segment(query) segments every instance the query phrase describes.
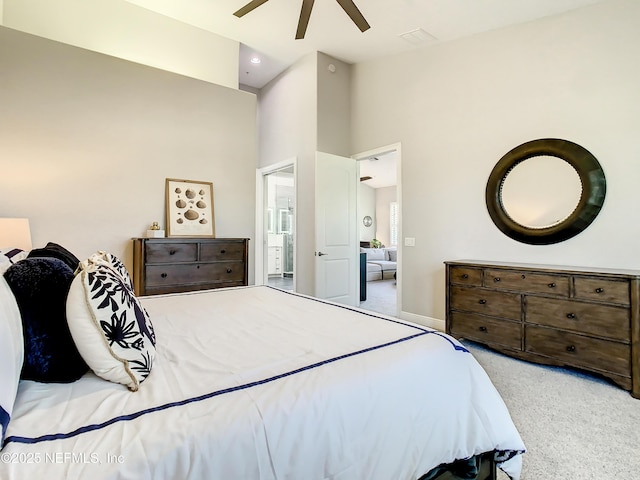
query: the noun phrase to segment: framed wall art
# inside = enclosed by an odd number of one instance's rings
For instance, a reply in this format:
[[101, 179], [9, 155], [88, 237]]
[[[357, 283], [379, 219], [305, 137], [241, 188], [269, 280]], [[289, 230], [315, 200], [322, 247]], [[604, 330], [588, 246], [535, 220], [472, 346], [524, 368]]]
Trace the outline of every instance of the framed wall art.
[[166, 178], [166, 228], [168, 237], [215, 237], [215, 226], [213, 196], [213, 186], [211, 182], [204, 182], [198, 181]]

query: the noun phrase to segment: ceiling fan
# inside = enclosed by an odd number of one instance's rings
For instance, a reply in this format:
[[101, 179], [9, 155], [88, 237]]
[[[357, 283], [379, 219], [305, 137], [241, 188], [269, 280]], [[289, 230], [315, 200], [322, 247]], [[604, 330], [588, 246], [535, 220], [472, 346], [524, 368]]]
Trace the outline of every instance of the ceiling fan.
[[[370, 26], [360, 11], [352, 0], [336, 0], [360, 30], [362, 32], [368, 30]], [[313, 5], [315, 0], [303, 0], [295, 39], [303, 39], [305, 35]], [[234, 15], [240, 18], [269, 0], [252, 0], [243, 7], [236, 11]]]

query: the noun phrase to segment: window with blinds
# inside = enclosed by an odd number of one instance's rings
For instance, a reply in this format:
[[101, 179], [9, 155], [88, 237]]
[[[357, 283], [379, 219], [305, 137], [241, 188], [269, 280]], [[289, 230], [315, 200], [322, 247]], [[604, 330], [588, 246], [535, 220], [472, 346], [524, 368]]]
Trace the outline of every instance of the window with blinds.
[[391, 246], [397, 246], [398, 242], [398, 202], [390, 202], [390, 242]]

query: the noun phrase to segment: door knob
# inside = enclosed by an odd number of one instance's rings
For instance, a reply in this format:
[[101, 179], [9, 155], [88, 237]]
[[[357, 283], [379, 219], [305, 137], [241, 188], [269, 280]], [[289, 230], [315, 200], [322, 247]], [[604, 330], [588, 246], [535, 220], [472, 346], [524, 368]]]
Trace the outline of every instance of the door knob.
[[329, 255], [326, 253], [324, 253], [320, 251], [316, 254], [319, 256]]

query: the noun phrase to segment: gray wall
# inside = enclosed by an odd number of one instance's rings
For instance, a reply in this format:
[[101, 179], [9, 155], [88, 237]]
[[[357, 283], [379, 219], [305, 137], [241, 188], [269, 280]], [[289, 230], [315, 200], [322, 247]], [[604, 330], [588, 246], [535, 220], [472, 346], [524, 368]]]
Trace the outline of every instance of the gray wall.
[[258, 122], [260, 126], [259, 137], [259, 163], [261, 168], [287, 160], [296, 159], [296, 186], [298, 194], [295, 213], [296, 219], [296, 249], [295, 253], [296, 289], [303, 293], [314, 294], [314, 236], [313, 221], [314, 203], [314, 178], [315, 153], [317, 141], [317, 83], [316, 76], [317, 54], [312, 54], [303, 58], [261, 89], [259, 96]]
[[[259, 166], [264, 167], [293, 158], [297, 159], [296, 255], [296, 289], [302, 293], [315, 294], [315, 169], [316, 151], [345, 156], [349, 156], [350, 126], [350, 96], [351, 66], [318, 51], [303, 58], [261, 89], [259, 96], [260, 153]], [[330, 63], [336, 66], [335, 73], [327, 70]]]
[[[239, 42], [212, 33], [140, 6], [133, 0], [0, 0], [0, 25], [83, 48], [232, 88], [238, 88]], [[171, 9], [171, 4], [163, 4], [159, 10]]]
[[[350, 129], [351, 125], [350, 104], [351, 66], [319, 51], [317, 61], [317, 83], [318, 87], [317, 96], [317, 145], [316, 150], [323, 152], [347, 157], [351, 155], [350, 144]], [[332, 64], [334, 72], [329, 68]]]
[[60, 243], [83, 259], [100, 248], [121, 257], [130, 267], [132, 258], [131, 237], [142, 235], [154, 220], [164, 226], [165, 178], [180, 178], [213, 182], [217, 237], [254, 237], [255, 173], [257, 161], [256, 95], [201, 81], [0, 27], [0, 212], [0, 217], [26, 217], [30, 218], [34, 248], [51, 241]]
[[[640, 223], [636, 212], [640, 201], [640, 145], [638, 141], [640, 93], [640, 1], [618, 0], [587, 7], [576, 11], [434, 47], [357, 64], [353, 70], [352, 150], [358, 152], [397, 142], [402, 144], [403, 237], [416, 237], [416, 246], [403, 248], [403, 310], [415, 315], [444, 319], [444, 261], [462, 258], [640, 269], [638, 250]], [[586, 231], [564, 243], [547, 246], [532, 246], [518, 243], [502, 234], [492, 223], [485, 208], [484, 191], [492, 167], [510, 149], [526, 141], [546, 137], [564, 138], [581, 144], [598, 158], [607, 176], [607, 197], [600, 215]]]

